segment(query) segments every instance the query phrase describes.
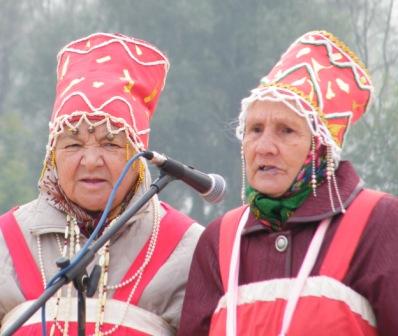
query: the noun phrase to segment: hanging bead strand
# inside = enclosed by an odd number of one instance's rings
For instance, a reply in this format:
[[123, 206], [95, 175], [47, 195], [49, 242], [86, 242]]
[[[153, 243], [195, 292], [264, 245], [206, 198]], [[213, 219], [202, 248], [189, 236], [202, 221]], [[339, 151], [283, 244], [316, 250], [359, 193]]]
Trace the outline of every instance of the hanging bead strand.
[[159, 208], [159, 202], [156, 196], [152, 199], [151, 203], [153, 210], [154, 216], [153, 223], [153, 227], [148, 248], [146, 254], [143, 264], [140, 267], [135, 274], [126, 281], [112, 286], [108, 286], [108, 290], [112, 288], [113, 289], [119, 288], [125, 286], [130, 283], [136, 279], [135, 283], [130, 292], [127, 300], [125, 304], [125, 307], [121, 320], [110, 329], [104, 332], [104, 331], [99, 330], [99, 332], [89, 336], [106, 336], [110, 335], [118, 329], [125, 319], [127, 315], [128, 309], [131, 301], [134, 295], [135, 291], [139, 284], [142, 278], [142, 276], [146, 267], [149, 263], [151, 259], [156, 246], [157, 239], [159, 231], [160, 223]]
[[331, 186], [332, 177], [334, 174], [334, 164], [331, 152], [331, 147], [329, 146], [327, 146], [327, 169], [326, 167], [327, 173], [326, 171], [329, 196], [330, 201], [333, 213], [337, 212], [336, 211], [335, 208], [333, 195], [332, 190], [332, 184]]
[[312, 136], [311, 145], [312, 167], [311, 182], [311, 183], [313, 194], [314, 198], [315, 197], [317, 196], [316, 189], [317, 185], [316, 172], [316, 153], [315, 138], [316, 137]]

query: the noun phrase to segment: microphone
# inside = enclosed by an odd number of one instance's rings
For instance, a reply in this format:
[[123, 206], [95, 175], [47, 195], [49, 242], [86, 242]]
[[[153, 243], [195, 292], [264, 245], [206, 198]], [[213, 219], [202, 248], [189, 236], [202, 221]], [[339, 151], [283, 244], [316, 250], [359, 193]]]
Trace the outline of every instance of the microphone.
[[195, 169], [180, 162], [153, 151], [146, 151], [142, 153], [146, 159], [160, 168], [164, 172], [173, 177], [182, 181], [200, 193], [205, 200], [211, 203], [217, 203], [221, 201], [224, 195], [226, 187], [226, 183], [223, 177], [217, 174], [207, 174]]

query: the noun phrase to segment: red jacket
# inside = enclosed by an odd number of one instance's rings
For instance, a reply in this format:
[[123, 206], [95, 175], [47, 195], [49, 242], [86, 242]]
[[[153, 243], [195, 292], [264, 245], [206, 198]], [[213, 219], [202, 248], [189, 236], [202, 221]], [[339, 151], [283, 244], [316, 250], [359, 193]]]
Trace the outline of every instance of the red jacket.
[[[377, 323], [377, 330], [380, 335], [396, 335], [398, 328], [398, 322], [396, 318], [398, 311], [398, 265], [394, 260], [398, 254], [398, 226], [396, 222], [398, 218], [398, 198], [387, 194], [380, 201], [370, 215], [369, 220], [352, 260], [350, 267], [342, 282], [367, 299], [374, 311]], [[331, 211], [327, 187], [323, 184], [318, 190], [316, 199], [312, 196], [296, 211], [286, 224], [281, 232], [271, 232], [254, 218], [250, 217], [242, 235], [240, 263], [239, 285], [273, 279], [295, 277], [301, 265], [309, 244], [320, 221], [331, 216]], [[209, 225], [199, 242], [194, 256], [182, 314], [179, 335], [208, 335], [210, 320], [219, 300], [224, 293], [219, 270], [218, 254], [220, 218]], [[362, 183], [349, 162], [341, 162], [336, 174], [343, 203], [347, 207], [362, 188]], [[328, 247], [341, 220], [341, 214], [337, 214], [333, 218], [311, 275], [317, 276]], [[278, 251], [275, 244], [280, 234], [287, 238], [286, 250]]]

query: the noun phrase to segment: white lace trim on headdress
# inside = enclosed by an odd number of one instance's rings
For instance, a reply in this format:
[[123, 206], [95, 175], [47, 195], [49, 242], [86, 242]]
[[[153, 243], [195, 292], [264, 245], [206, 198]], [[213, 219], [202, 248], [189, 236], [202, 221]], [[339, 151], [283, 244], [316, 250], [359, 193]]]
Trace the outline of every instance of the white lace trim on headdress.
[[300, 116], [304, 117], [313, 135], [319, 137], [324, 145], [332, 147], [332, 155], [336, 164], [340, 161], [341, 153], [341, 149], [333, 139], [328, 129], [320, 120], [318, 114], [308, 103], [305, 99], [293, 92], [287, 89], [279, 87], [268, 86], [266, 87], [261, 87], [253, 89], [250, 96], [242, 100], [241, 105], [241, 111], [239, 115], [239, 124], [236, 129], [236, 135], [238, 139], [243, 140], [247, 111], [253, 102], [258, 101], [264, 101], [281, 102]]
[[[124, 98], [120, 96], [113, 96], [97, 107], [94, 106], [89, 99], [83, 92], [78, 91], [70, 94], [62, 100], [62, 102], [54, 114], [54, 121], [49, 123], [50, 132], [49, 139], [47, 146], [47, 156], [54, 146], [58, 137], [64, 131], [65, 125], [72, 130], [77, 129], [84, 120], [89, 126], [95, 127], [106, 123], [108, 132], [113, 134], [117, 134], [124, 130], [128, 136], [128, 139], [136, 150], [143, 149], [144, 147], [139, 135], [149, 134], [150, 129], [137, 130], [133, 109], [130, 103]], [[129, 115], [132, 121], [133, 126], [129, 125], [125, 119], [113, 116], [105, 111], [107, 105], [116, 100], [122, 101], [127, 107], [129, 111]], [[76, 111], [70, 114], [58, 116], [58, 114], [66, 103], [72, 96], [80, 96], [91, 111]], [[119, 128], [112, 128], [110, 122], [122, 124], [123, 126]], [[100, 120], [90, 120], [89, 116], [100, 117]], [[71, 124], [70, 119], [76, 119], [78, 116], [78, 121]]]
[[[50, 121], [50, 134], [48, 143], [46, 147], [46, 152], [45, 163], [51, 151], [55, 146], [58, 138], [66, 129], [73, 131], [78, 129], [82, 122], [86, 122], [90, 126], [97, 127], [105, 123], [108, 133], [115, 135], [124, 132], [129, 142], [136, 151], [141, 151], [145, 148], [138, 135], [143, 135], [149, 133], [151, 129], [146, 129], [138, 131], [134, 130], [123, 118], [118, 118], [113, 116], [108, 113], [101, 111], [92, 112], [80, 111], [76, 111], [71, 114], [59, 116], [52, 124]], [[99, 117], [99, 120], [89, 119], [93, 116]], [[116, 123], [123, 126], [116, 128], [114, 125]], [[73, 120], [73, 123], [70, 121]]]

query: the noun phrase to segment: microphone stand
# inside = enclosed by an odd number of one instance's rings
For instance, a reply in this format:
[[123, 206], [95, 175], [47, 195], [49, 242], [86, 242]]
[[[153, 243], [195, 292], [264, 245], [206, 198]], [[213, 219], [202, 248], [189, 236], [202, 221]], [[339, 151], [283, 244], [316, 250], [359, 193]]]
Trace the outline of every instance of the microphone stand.
[[[18, 329], [50, 298], [64, 285], [72, 281], [78, 291], [78, 336], [85, 336], [85, 302], [87, 286], [91, 287], [87, 296], [94, 295], [98, 282], [96, 278], [91, 285], [89, 278], [93, 276], [87, 277], [86, 268], [94, 258], [96, 253], [136, 212], [156, 194], [166, 187], [172, 181], [176, 178], [166, 174], [161, 169], [161, 175], [151, 185], [148, 191], [120, 216], [119, 219], [94, 242], [81, 257], [77, 264], [75, 265], [50, 287], [46, 289], [40, 297], [14, 322], [5, 330], [2, 336], [10, 336]], [[69, 260], [62, 258], [56, 263], [61, 269], [69, 265]]]

